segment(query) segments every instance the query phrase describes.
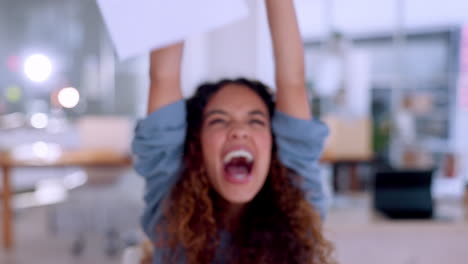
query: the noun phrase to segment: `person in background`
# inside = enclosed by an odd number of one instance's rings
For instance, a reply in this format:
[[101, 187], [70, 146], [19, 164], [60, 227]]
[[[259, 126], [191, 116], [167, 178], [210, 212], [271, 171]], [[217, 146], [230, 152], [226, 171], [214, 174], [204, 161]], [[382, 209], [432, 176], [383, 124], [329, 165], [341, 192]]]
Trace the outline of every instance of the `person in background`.
[[325, 125], [312, 119], [305, 84], [303, 47], [297, 23], [293, 0], [265, 0], [274, 49], [276, 80], [276, 101], [268, 88], [260, 82], [242, 78], [202, 84], [190, 99], [183, 100], [180, 81], [181, 63], [184, 43], [180, 43], [152, 52], [150, 56], [150, 89], [148, 105], [148, 116], [137, 124], [132, 146], [135, 157], [135, 169], [146, 180], [145, 209], [142, 219], [143, 228], [151, 241], [152, 257], [146, 262], [162, 263], [331, 263], [332, 245], [323, 236], [321, 219], [325, 217], [324, 198], [318, 168], [318, 162], [328, 130]]

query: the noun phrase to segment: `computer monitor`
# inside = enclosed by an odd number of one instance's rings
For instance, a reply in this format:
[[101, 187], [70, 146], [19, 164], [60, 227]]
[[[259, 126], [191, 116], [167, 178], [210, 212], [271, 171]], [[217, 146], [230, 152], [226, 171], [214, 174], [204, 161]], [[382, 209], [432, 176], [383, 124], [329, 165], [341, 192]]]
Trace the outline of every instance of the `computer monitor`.
[[380, 171], [376, 173], [374, 188], [374, 208], [388, 217], [393, 218], [433, 218], [433, 201], [431, 191], [433, 170], [396, 170], [394, 171]]

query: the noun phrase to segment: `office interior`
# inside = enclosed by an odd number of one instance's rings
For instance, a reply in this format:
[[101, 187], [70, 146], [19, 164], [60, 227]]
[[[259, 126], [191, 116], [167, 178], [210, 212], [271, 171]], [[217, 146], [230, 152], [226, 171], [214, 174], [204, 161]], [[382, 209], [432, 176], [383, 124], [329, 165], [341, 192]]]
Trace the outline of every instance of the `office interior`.
[[[324, 223], [325, 234], [335, 245], [337, 263], [428, 264], [462, 264], [468, 261], [468, 80], [468, 2], [463, 0], [296, 0], [296, 7], [305, 49], [306, 81], [312, 114], [327, 124], [331, 130], [320, 162], [320, 173], [327, 199], [328, 213]], [[140, 229], [139, 217], [143, 206], [144, 183], [132, 168], [130, 144], [135, 123], [145, 115], [149, 81], [147, 54], [120, 61], [95, 0], [0, 0], [0, 99], [1, 229], [0, 263], [139, 263], [124, 253], [139, 246], [144, 237]], [[182, 83], [184, 95], [189, 96], [202, 81], [241, 76], [261, 80], [274, 88], [273, 58], [263, 1], [248, 1], [250, 16], [238, 22], [188, 39], [184, 56]]]

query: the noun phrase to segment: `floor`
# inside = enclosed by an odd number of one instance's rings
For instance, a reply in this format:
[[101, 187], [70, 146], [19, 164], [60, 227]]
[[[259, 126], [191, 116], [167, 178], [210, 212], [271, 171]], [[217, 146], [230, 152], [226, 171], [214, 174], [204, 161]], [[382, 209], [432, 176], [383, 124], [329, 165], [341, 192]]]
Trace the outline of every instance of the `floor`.
[[468, 204], [464, 204], [460, 201], [439, 201], [436, 207], [437, 218], [433, 220], [388, 220], [367, 209], [371, 206], [367, 197], [358, 197], [354, 199], [346, 199], [346, 203], [341, 203], [341, 206], [331, 208], [325, 223], [326, 236], [333, 241], [335, 248], [335, 253], [338, 263], [363, 264], [463, 264], [468, 263]]
[[53, 235], [49, 230], [48, 225], [48, 211], [44, 208], [34, 208], [20, 213], [16, 218], [15, 234], [16, 240], [15, 249], [7, 254], [4, 250], [0, 250], [0, 263], [5, 264], [23, 264], [36, 263], [59, 264], [69, 263], [72, 264], [96, 264], [119, 263], [119, 255], [110, 258], [106, 255], [105, 248], [105, 240], [103, 236], [89, 235], [86, 240], [86, 246], [83, 250], [83, 254], [78, 257], [73, 256], [72, 251], [74, 236]]
[[[142, 204], [141, 193], [143, 188], [142, 181], [133, 174], [124, 174], [118, 180], [110, 184], [92, 185], [88, 184], [70, 191], [67, 195], [67, 200], [58, 204], [53, 204], [23, 208], [20, 204], [36, 204], [20, 202], [25, 199], [15, 199], [15, 249], [8, 253], [0, 247], [0, 264], [25, 264], [34, 263], [61, 264], [65, 263], [78, 264], [96, 264], [121, 263], [122, 249], [129, 245], [134, 244], [142, 237], [139, 231], [139, 216]], [[111, 245], [108, 241], [113, 241]]]
[[[332, 208], [328, 216], [325, 228], [327, 237], [332, 240], [336, 248], [335, 253], [338, 263], [361, 264], [466, 264], [468, 260], [468, 216], [465, 220], [457, 221], [395, 221], [383, 220], [371, 215], [365, 208], [366, 203], [357, 200], [345, 205], [341, 208]], [[86, 244], [81, 256], [77, 257], [72, 255], [73, 236], [67, 235], [54, 235], [48, 227], [50, 212], [47, 207], [41, 207], [20, 211], [16, 216], [16, 249], [10, 253], [0, 250], [0, 264], [25, 264], [34, 263], [61, 264], [65, 263], [78, 264], [94, 264], [121, 263], [121, 251], [113, 257], [106, 256], [106, 249], [105, 236], [91, 232], [87, 235]]]

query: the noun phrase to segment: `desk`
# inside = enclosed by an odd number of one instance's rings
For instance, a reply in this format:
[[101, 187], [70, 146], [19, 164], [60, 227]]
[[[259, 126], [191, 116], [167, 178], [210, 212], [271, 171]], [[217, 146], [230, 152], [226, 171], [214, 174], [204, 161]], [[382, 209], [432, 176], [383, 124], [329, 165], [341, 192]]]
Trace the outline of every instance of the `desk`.
[[20, 159], [16, 158], [9, 152], [4, 152], [0, 153], [0, 165], [2, 169], [3, 176], [2, 181], [3, 185], [2, 196], [3, 242], [3, 247], [8, 250], [13, 248], [14, 244], [14, 232], [12, 206], [11, 204], [12, 196], [10, 177], [11, 177], [10, 170], [14, 168], [25, 167], [43, 168], [44, 167], [64, 167], [73, 166], [96, 167], [126, 167], [131, 165], [131, 159], [130, 155], [125, 155], [117, 153], [115, 151], [103, 149], [81, 149], [77, 150], [62, 150], [60, 154], [53, 159], [30, 158], [26, 159]]
[[345, 157], [336, 157], [328, 151], [326, 149], [320, 160], [322, 163], [331, 164], [333, 172], [332, 174], [333, 184], [333, 189], [335, 192], [340, 191], [338, 180], [338, 171], [340, 167], [349, 167], [349, 172], [350, 186], [348, 186], [349, 190], [355, 191], [359, 191], [361, 187], [359, 182], [358, 171], [358, 166], [361, 164], [372, 164], [374, 161], [374, 157], [371, 155], [351, 156]]

